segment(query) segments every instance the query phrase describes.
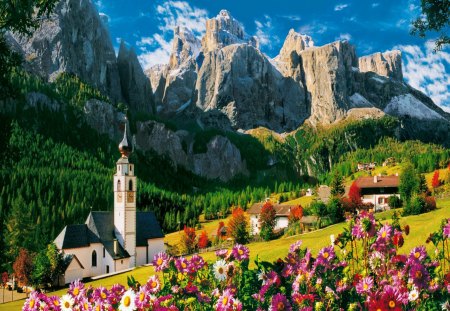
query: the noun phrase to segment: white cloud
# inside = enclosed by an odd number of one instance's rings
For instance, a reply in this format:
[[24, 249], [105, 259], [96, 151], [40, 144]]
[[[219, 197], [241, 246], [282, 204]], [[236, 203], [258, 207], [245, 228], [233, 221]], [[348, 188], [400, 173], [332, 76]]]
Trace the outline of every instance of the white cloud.
[[348, 4], [339, 4], [335, 6], [334, 9], [336, 11], [340, 11], [348, 7], [350, 5]]
[[161, 1], [156, 7], [156, 18], [161, 24], [157, 27], [161, 30], [161, 34], [155, 34], [151, 37], [142, 37], [136, 44], [142, 52], [138, 57], [141, 64], [145, 69], [157, 64], [167, 63], [171, 53], [172, 46], [171, 42], [173, 38], [173, 29], [177, 26], [188, 28], [199, 38], [205, 33], [206, 21], [208, 17], [208, 13], [206, 10], [197, 8], [192, 6], [186, 1]]
[[371, 7], [372, 5], [372, 9], [373, 8], [377, 7], [381, 4], [377, 3], [372, 3]]
[[292, 21], [300, 21], [301, 19], [302, 18], [298, 15], [284, 15], [279, 17], [284, 18], [289, 20]]
[[404, 59], [403, 73], [406, 81], [413, 87], [420, 90], [432, 98], [435, 103], [448, 111], [450, 106], [450, 54], [448, 50], [435, 53], [433, 52], [434, 42], [427, 41], [424, 48], [414, 45], [400, 45], [393, 48], [398, 49], [402, 51]]
[[335, 40], [345, 40], [350, 41], [352, 37], [349, 33], [342, 33], [338, 36], [340, 37], [336, 37]]
[[267, 15], [264, 16], [264, 21], [255, 20], [256, 30], [256, 34], [255, 34], [261, 47], [267, 47], [271, 50], [273, 42], [274, 43], [278, 43], [280, 41], [278, 36], [277, 36], [272, 33], [273, 28], [272, 19]]
[[307, 24], [299, 28], [299, 32], [303, 34], [306, 34], [311, 36], [315, 34], [320, 34], [318, 35], [325, 33], [328, 29], [329, 28], [325, 25], [317, 22], [314, 22], [310, 24]]

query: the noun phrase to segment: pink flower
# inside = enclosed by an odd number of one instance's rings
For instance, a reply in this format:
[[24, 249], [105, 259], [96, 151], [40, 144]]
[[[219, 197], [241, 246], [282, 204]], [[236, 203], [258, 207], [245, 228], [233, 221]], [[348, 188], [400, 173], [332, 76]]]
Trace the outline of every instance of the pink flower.
[[153, 262], [152, 262], [156, 272], [164, 271], [165, 270], [169, 268], [171, 257], [164, 252], [160, 252], [154, 256]]
[[373, 286], [373, 282], [374, 284], [372, 277], [368, 276], [370, 277], [365, 277], [360, 280], [356, 286], [356, 290], [358, 294], [366, 294], [370, 292]]
[[249, 249], [245, 246], [240, 244], [236, 244], [233, 248], [232, 250], [232, 254], [234, 258], [238, 261], [242, 261], [248, 259], [249, 257]]
[[289, 302], [286, 297], [282, 294], [279, 293], [272, 297], [272, 300], [269, 309], [271, 311], [290, 311], [293, 309], [292, 308]]
[[443, 228], [443, 234], [444, 238], [450, 239], [450, 218], [449, 220], [448, 218], [447, 223]]
[[158, 293], [161, 287], [161, 284], [157, 275], [154, 275], [150, 277], [146, 284], [146, 287], [148, 291], [152, 294], [154, 294]]
[[179, 272], [182, 273], [188, 273], [189, 271], [189, 263], [187, 259], [183, 257], [182, 257], [175, 259], [175, 265]]

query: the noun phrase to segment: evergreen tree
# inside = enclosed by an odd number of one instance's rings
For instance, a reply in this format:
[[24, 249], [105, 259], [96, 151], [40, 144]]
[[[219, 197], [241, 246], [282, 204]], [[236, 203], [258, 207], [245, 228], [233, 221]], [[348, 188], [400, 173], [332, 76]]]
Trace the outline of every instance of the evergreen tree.
[[418, 175], [415, 170], [412, 164], [409, 162], [404, 165], [400, 177], [399, 191], [402, 199], [407, 205], [410, 203], [411, 199], [414, 194], [418, 193], [420, 181]]
[[274, 236], [274, 230], [276, 223], [276, 212], [273, 206], [270, 202], [266, 202], [262, 207], [260, 214], [259, 220], [260, 228], [260, 236], [266, 241], [267, 241], [271, 240]]
[[345, 192], [345, 188], [343, 183], [343, 179], [339, 172], [336, 170], [335, 170], [332, 176], [331, 185], [330, 183], [331, 191], [331, 195], [337, 197], [343, 196]]

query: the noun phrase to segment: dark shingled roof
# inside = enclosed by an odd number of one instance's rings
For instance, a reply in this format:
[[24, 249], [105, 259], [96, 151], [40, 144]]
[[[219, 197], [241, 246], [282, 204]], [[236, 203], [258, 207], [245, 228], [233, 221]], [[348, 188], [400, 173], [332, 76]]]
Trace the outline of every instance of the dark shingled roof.
[[[118, 259], [130, 257], [127, 251], [119, 243], [118, 254], [114, 253], [114, 240], [116, 239], [114, 231], [114, 215], [113, 211], [95, 211], [90, 213], [86, 220], [85, 224], [71, 225], [65, 227], [54, 241], [59, 249], [68, 249], [73, 248], [86, 247], [93, 243], [101, 243], [113, 259]], [[162, 238], [164, 235], [154, 213], [155, 212], [137, 212], [137, 220], [136, 229], [137, 233], [136, 242], [136, 246], [147, 246], [147, 239]]]
[[161, 238], [165, 237], [158, 222], [154, 212], [151, 211], [147, 212], [137, 212], [136, 217], [137, 224], [136, 225], [137, 236], [136, 239], [136, 246], [147, 246], [148, 244], [147, 239]]

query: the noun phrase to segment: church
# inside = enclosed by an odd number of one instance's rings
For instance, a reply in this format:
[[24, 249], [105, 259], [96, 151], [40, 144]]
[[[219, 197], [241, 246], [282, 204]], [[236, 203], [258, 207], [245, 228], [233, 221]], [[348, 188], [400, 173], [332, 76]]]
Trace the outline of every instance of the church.
[[122, 157], [117, 161], [113, 184], [114, 198], [114, 211], [91, 211], [84, 224], [69, 225], [65, 227], [57, 237], [54, 242], [68, 260], [63, 277], [63, 285], [79, 279], [113, 273], [147, 264], [153, 260], [153, 256], [159, 252], [164, 251], [164, 235], [154, 213], [155, 212], [136, 212], [136, 201], [137, 179], [134, 173], [134, 165], [128, 161], [132, 149], [127, 140], [127, 126], [125, 126], [124, 137], [118, 147]]

